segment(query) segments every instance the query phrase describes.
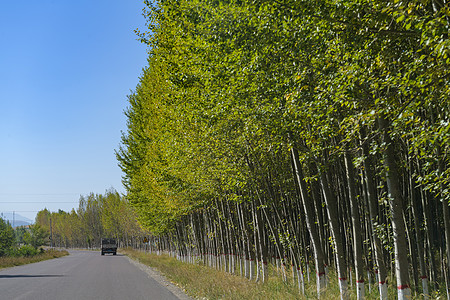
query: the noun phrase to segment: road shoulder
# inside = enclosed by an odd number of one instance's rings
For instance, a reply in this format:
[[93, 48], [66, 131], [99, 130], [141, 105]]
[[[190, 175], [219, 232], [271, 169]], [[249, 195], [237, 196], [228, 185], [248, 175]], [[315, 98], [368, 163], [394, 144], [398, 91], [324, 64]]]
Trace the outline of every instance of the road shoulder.
[[175, 285], [165, 278], [165, 276], [163, 275], [158, 271], [144, 264], [143, 264], [136, 260], [130, 258], [130, 257], [126, 256], [129, 261], [143, 271], [148, 274], [148, 276], [156, 281], [163, 286], [164, 286], [177, 297], [181, 300], [192, 300], [182, 289]]

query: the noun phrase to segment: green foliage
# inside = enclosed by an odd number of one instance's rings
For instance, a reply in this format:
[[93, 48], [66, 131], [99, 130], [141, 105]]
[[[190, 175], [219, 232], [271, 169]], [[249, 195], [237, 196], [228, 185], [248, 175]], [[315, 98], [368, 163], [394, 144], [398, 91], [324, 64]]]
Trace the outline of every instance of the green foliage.
[[[24, 237], [24, 241], [27, 245], [31, 246], [35, 249], [36, 249], [40, 246], [45, 245], [49, 237], [50, 233], [39, 225], [35, 224], [36, 225], [30, 225], [30, 231], [25, 232]], [[26, 248], [24, 251], [28, 251]]]
[[[264, 174], [278, 168], [272, 157], [281, 151], [287, 153], [291, 143], [300, 139], [304, 144], [303, 157], [321, 157], [324, 150], [330, 153], [329, 162], [341, 155], [342, 149], [357, 144], [361, 125], [376, 131], [376, 119], [382, 115], [392, 119], [396, 136], [410, 138], [420, 148], [424, 140], [441, 140], [440, 145], [447, 145], [448, 121], [437, 115], [436, 129], [420, 125], [420, 119], [427, 107], [435, 111], [448, 111], [447, 58], [448, 40], [441, 35], [445, 32], [447, 8], [441, 7], [437, 13], [429, 2], [417, 1], [399, 2], [357, 1], [162, 1], [148, 6], [147, 16], [151, 29], [143, 39], [150, 47], [149, 67], [145, 71], [135, 92], [129, 97], [128, 128], [122, 139], [122, 146], [116, 153], [122, 168], [130, 202], [137, 210], [141, 223], [157, 233], [170, 229], [180, 216], [208, 201], [223, 190], [243, 189], [251, 183], [251, 176], [259, 176], [248, 164], [259, 164]], [[448, 175], [440, 174], [439, 184], [448, 184]], [[429, 178], [426, 183], [431, 185], [438, 180]]]
[[12, 226], [1, 218], [0, 219], [0, 257], [1, 257], [7, 254], [10, 250], [14, 244], [14, 232]]
[[39, 252], [36, 248], [31, 245], [24, 245], [17, 249], [16, 254], [15, 256], [22, 257], [29, 257], [37, 255]]
[[15, 239], [15, 244], [19, 245], [24, 243], [24, 239], [23, 241], [24, 236], [27, 231], [27, 228], [23, 226], [19, 226], [21, 227], [17, 227], [14, 229]]

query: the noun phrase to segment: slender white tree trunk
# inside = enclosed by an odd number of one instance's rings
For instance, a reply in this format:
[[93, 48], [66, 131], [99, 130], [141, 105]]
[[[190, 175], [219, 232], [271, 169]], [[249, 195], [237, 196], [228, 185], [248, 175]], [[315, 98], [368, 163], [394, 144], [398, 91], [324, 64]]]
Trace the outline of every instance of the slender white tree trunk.
[[339, 278], [339, 283], [340, 295], [340, 299], [343, 300], [347, 300], [349, 299], [348, 288], [348, 280], [345, 278]]
[[365, 295], [365, 286], [364, 281], [360, 282], [362, 281], [356, 281], [357, 293], [357, 299], [364, 299]]
[[[320, 294], [326, 288], [325, 273], [325, 265], [324, 256], [320, 241], [319, 232], [316, 223], [316, 217], [312, 200], [309, 195], [306, 183], [304, 179], [303, 171], [298, 156], [298, 152], [294, 147], [291, 151], [295, 178], [299, 188], [303, 207], [306, 215], [305, 217], [308, 231], [310, 235], [314, 251], [315, 265], [316, 267], [317, 281], [316, 281], [318, 298], [320, 298]], [[307, 260], [306, 267], [307, 279], [310, 283], [310, 274], [309, 263]]]
[[268, 265], [266, 261], [263, 261], [262, 264], [262, 279], [264, 283], [267, 279], [268, 275]]
[[388, 294], [387, 283], [384, 281], [380, 282], [379, 283], [379, 289], [380, 295], [380, 299], [388, 299]]
[[429, 298], [428, 281], [428, 280], [427, 276], [422, 276], [421, 278], [422, 286], [422, 290], [424, 298], [424, 300], [428, 300]]
[[303, 296], [304, 294], [305, 296], [305, 286], [303, 273], [301, 272], [300, 268], [297, 268], [297, 276], [298, 286]]
[[317, 282], [318, 282], [316, 286], [317, 286], [317, 294], [319, 295], [319, 299], [320, 297], [321, 291], [322, 293], [326, 286], [326, 276], [325, 272], [322, 272], [317, 274], [317, 279], [316, 277]]
[[339, 284], [341, 299], [345, 300], [349, 299], [348, 286], [347, 269], [347, 265], [345, 253], [344, 248], [344, 242], [342, 234], [340, 228], [340, 219], [338, 213], [338, 205], [337, 200], [330, 188], [326, 174], [322, 170], [318, 169], [322, 190], [325, 200], [326, 204], [327, 212], [329, 219], [330, 228], [333, 236], [333, 240], [335, 248], [336, 266], [339, 279]]
[[402, 194], [399, 181], [400, 177], [397, 164], [395, 157], [395, 152], [393, 142], [390, 136], [389, 127], [389, 123], [386, 118], [380, 117], [379, 122], [380, 128], [383, 132], [383, 140], [385, 144], [384, 157], [384, 163], [386, 170], [386, 179], [389, 193], [388, 196], [390, 198], [389, 203], [392, 216], [392, 226], [394, 238], [394, 246], [395, 272], [397, 281], [398, 299], [401, 300], [407, 300], [411, 299], [411, 292], [409, 280], [408, 259], [407, 261], [408, 251], [406, 237], [406, 230], [403, 218], [403, 207]]

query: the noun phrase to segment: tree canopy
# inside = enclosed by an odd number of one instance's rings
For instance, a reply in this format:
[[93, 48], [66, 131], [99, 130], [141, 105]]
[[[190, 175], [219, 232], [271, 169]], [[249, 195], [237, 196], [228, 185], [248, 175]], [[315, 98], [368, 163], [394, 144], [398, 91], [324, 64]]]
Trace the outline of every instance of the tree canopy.
[[[138, 32], [140, 39], [149, 46], [148, 64], [135, 91], [128, 98], [128, 126], [116, 154], [123, 172], [128, 201], [135, 208], [140, 224], [155, 234], [176, 234], [178, 243], [185, 232], [219, 235], [221, 231], [222, 246], [215, 246], [218, 252], [245, 251], [234, 233], [249, 243], [254, 243], [250, 252], [264, 261], [267, 251], [277, 252], [277, 256], [288, 256], [300, 266], [305, 258], [300, 249], [309, 249], [306, 241], [319, 239], [313, 251], [318, 265], [331, 258], [328, 237], [332, 240], [340, 278], [347, 279], [348, 265], [374, 264], [379, 269], [388, 252], [396, 263], [399, 298], [407, 297], [411, 277], [418, 282], [417, 274], [409, 275], [408, 264], [418, 263], [413, 250], [422, 251], [427, 258], [420, 268], [422, 273], [438, 281], [436, 269], [440, 267], [448, 280], [449, 256], [441, 267], [435, 266], [433, 250], [450, 251], [449, 194], [449, 83], [450, 43], [448, 37], [450, 9], [445, 0], [382, 1], [372, 0], [280, 0], [274, 1], [206, 0], [145, 1], [148, 31]], [[431, 238], [440, 229], [446, 232], [445, 241], [433, 242]], [[308, 231], [300, 228], [304, 210], [307, 215]], [[366, 228], [364, 244], [354, 236]], [[429, 242], [427, 247], [418, 239], [425, 239], [420, 231], [427, 232]], [[216, 222], [197, 221], [206, 216]], [[195, 251], [206, 246], [199, 241]], [[344, 281], [340, 292], [347, 293]], [[364, 275], [356, 274], [362, 283]], [[380, 255], [375, 259], [375, 247]]]

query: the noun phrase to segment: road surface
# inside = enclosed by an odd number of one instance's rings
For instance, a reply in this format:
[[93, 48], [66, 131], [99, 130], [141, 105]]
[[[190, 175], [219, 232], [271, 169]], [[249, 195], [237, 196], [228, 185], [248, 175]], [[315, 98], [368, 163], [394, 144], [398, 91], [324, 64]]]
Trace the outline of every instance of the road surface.
[[101, 256], [100, 251], [70, 251], [70, 255], [64, 257], [26, 265], [0, 270], [0, 300], [70, 300], [93, 299], [97, 300], [110, 299], [150, 299], [161, 300], [166, 299], [170, 300], [185, 299], [190, 299], [174, 286], [155, 275], [152, 271], [141, 265], [132, 262], [125, 256], [118, 254], [116, 256], [110, 255]]

